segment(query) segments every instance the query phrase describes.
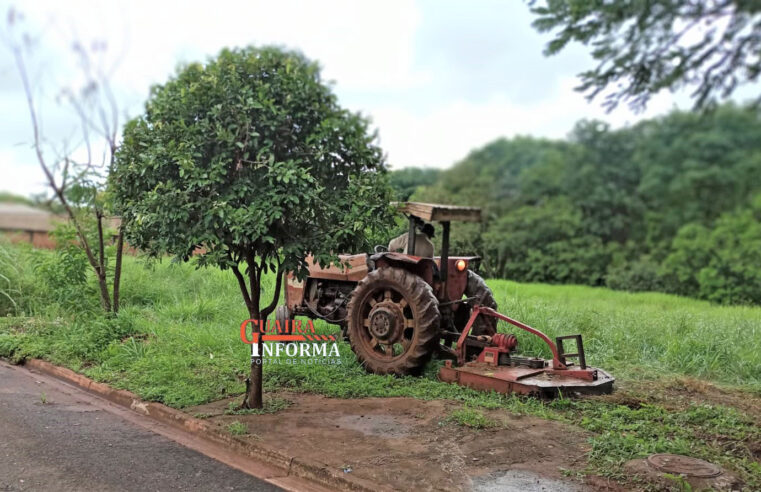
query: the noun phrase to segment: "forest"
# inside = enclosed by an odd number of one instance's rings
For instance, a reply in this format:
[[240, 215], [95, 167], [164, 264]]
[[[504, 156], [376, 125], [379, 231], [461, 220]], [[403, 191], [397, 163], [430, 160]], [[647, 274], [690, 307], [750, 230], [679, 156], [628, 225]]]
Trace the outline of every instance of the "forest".
[[487, 276], [525, 282], [601, 286], [630, 291], [658, 291], [683, 295], [725, 304], [761, 304], [761, 112], [755, 107], [727, 104], [701, 112], [677, 111], [616, 130], [599, 121], [580, 120], [563, 141], [523, 136], [494, 140], [443, 171], [411, 168], [394, 171], [389, 179], [399, 199], [483, 207], [485, 220], [480, 224], [457, 224], [453, 229], [453, 249], [459, 254], [476, 254], [484, 257], [482, 268]]

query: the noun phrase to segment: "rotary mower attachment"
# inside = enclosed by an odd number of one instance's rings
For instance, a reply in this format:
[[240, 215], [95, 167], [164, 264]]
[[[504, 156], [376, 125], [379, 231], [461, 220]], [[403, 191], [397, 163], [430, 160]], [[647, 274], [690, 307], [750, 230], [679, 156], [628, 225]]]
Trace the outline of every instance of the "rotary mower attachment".
[[[502, 393], [516, 393], [543, 397], [568, 396], [575, 394], [605, 394], [612, 393], [614, 378], [602, 369], [587, 367], [581, 335], [574, 335], [557, 337], [555, 342], [538, 330], [483, 306], [475, 306], [467, 323], [458, 340], [456, 348], [457, 361], [447, 361], [439, 373], [439, 379], [444, 382], [455, 383], [478, 390], [489, 391], [493, 390]], [[537, 358], [519, 357], [512, 354], [518, 345], [515, 335], [498, 333], [492, 336], [471, 336], [470, 332], [478, 316], [490, 316], [502, 320], [539, 337], [549, 346], [553, 356], [552, 360]], [[566, 353], [562, 342], [572, 339], [576, 341], [576, 353]], [[467, 362], [466, 354], [475, 350], [482, 349], [475, 360]], [[573, 358], [577, 359], [575, 363], [567, 361]]]

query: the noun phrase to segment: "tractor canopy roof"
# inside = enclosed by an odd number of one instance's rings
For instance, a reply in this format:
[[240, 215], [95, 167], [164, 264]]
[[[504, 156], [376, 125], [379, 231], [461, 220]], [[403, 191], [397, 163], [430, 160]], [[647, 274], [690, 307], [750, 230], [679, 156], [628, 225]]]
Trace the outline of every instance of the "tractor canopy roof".
[[391, 204], [396, 207], [399, 212], [409, 215], [414, 216], [426, 221], [448, 222], [450, 221], [481, 222], [481, 209], [477, 207], [470, 207], [450, 205], [413, 202], [395, 202]]

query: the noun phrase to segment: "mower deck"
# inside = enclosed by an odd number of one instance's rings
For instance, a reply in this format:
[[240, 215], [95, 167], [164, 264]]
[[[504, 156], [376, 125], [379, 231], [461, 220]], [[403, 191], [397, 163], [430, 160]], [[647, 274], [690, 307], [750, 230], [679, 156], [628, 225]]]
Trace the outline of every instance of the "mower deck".
[[[614, 378], [604, 370], [587, 366], [581, 335], [557, 336], [555, 342], [538, 330], [484, 306], [475, 306], [467, 325], [460, 335], [455, 352], [457, 361], [449, 361], [440, 369], [439, 380], [457, 384], [479, 390], [550, 397], [579, 394], [603, 394], [612, 393]], [[553, 356], [552, 360], [516, 356], [514, 352], [518, 343], [516, 335], [499, 333], [489, 336], [471, 336], [470, 332], [478, 316], [494, 317], [542, 339], [547, 345]], [[483, 348], [475, 360], [467, 361], [468, 346]], [[566, 353], [563, 341], [574, 340], [576, 345], [576, 353]], [[569, 358], [578, 359], [576, 363], [567, 362]]]
[[612, 392], [614, 379], [611, 375], [600, 369], [593, 369], [596, 379], [588, 380], [573, 376], [573, 370], [557, 371], [547, 367], [538, 369], [534, 368], [517, 366], [497, 366], [480, 362], [471, 362], [459, 367], [454, 367], [451, 361], [447, 361], [446, 365], [440, 369], [439, 378], [443, 382], [453, 383], [483, 391], [495, 391], [506, 394], [513, 393], [551, 398], [561, 395], [580, 394], [607, 394]]

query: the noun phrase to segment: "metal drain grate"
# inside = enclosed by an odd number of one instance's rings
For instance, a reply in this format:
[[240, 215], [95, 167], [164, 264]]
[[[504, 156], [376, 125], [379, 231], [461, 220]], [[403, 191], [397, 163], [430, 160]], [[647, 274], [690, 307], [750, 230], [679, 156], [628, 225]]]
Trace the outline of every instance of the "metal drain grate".
[[653, 454], [647, 458], [647, 462], [653, 467], [660, 471], [675, 474], [680, 474], [693, 477], [706, 478], [716, 477], [723, 472], [718, 466], [703, 460], [687, 456], [672, 454]]

